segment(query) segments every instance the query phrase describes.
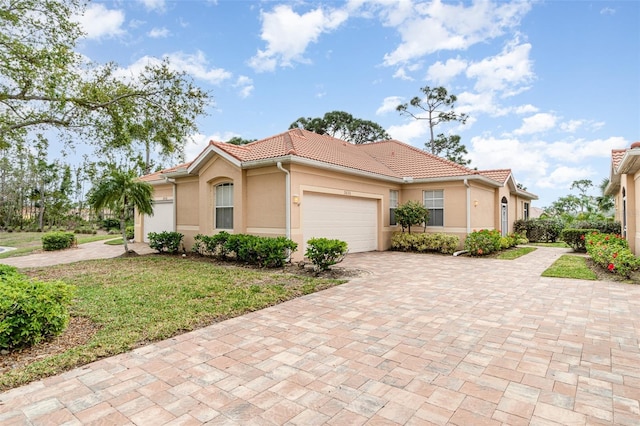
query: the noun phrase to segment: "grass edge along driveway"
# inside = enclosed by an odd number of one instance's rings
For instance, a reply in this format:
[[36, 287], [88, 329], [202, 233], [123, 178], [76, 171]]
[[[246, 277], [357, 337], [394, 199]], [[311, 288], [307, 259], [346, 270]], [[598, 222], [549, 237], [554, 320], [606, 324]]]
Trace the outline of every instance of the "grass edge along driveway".
[[259, 270], [226, 265], [219, 265], [205, 259], [158, 255], [88, 261], [43, 268], [30, 268], [22, 271], [34, 278], [45, 280], [61, 280], [77, 287], [76, 299], [71, 309], [71, 316], [85, 318], [97, 325], [99, 329], [86, 343], [0, 374], [0, 391], [66, 371], [102, 358], [126, 352], [141, 345], [161, 340], [229, 318], [265, 308], [297, 297], [319, 291], [346, 282], [285, 273], [281, 270]]

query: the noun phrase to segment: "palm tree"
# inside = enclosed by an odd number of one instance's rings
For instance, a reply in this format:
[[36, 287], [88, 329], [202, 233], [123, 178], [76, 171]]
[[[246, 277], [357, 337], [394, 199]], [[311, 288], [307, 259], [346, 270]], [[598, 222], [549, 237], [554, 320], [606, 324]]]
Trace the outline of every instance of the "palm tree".
[[133, 206], [141, 213], [151, 215], [153, 214], [153, 209], [152, 196], [153, 190], [150, 184], [146, 182], [138, 180], [134, 170], [129, 170], [125, 171], [117, 169], [112, 169], [108, 177], [102, 180], [96, 187], [92, 188], [89, 198], [89, 203], [94, 209], [99, 210], [106, 207], [119, 214], [120, 225], [124, 246], [125, 253], [128, 253], [128, 249], [125, 224], [127, 209]]
[[605, 192], [606, 189], [609, 184], [609, 179], [604, 177], [599, 186], [601, 193], [602, 194], [596, 197], [596, 202], [601, 213], [605, 215], [610, 215], [615, 206], [614, 202], [614, 198], [610, 195], [606, 195]]

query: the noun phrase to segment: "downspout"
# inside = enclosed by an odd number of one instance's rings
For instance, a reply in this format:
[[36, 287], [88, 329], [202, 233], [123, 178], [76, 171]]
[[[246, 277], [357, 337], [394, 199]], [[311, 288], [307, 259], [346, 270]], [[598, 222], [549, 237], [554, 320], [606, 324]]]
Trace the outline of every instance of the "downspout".
[[177, 202], [176, 198], [177, 194], [177, 187], [175, 179], [164, 176], [165, 182], [170, 183], [172, 184], [173, 188], [173, 222], [172, 224], [174, 233], [176, 230], [177, 232]]
[[466, 220], [467, 234], [471, 234], [471, 216], [470, 212], [471, 204], [471, 197], [470, 186], [466, 177], [464, 180], [464, 184], [466, 188]]
[[282, 167], [282, 162], [278, 161], [276, 165], [279, 170], [285, 173], [285, 220], [286, 238], [291, 240], [291, 206], [290, 201], [291, 197], [290, 192], [290, 172]]

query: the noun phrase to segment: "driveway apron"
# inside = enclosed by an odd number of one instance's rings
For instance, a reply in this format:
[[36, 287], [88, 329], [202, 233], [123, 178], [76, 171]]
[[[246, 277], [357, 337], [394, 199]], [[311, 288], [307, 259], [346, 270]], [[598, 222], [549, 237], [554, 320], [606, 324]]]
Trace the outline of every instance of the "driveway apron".
[[513, 261], [391, 252], [352, 254], [341, 265], [367, 271], [348, 283], [150, 345], [0, 394], [0, 423], [4, 425], [41, 424], [109, 424], [318, 425], [539, 424], [543, 425], [640, 424], [640, 286], [612, 282], [543, 278], [539, 274], [567, 250], [540, 247], [534, 252]]

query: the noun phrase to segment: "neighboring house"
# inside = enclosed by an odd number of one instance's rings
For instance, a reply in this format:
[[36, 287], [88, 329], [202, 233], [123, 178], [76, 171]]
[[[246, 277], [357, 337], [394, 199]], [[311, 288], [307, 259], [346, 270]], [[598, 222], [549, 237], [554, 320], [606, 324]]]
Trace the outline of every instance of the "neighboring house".
[[153, 186], [155, 203], [153, 216], [136, 216], [135, 241], [147, 241], [148, 232], [166, 230], [177, 231], [185, 235], [184, 246], [190, 249], [197, 234], [211, 235], [220, 231], [270, 236], [287, 236], [299, 244], [293, 259], [303, 258], [306, 241], [313, 237], [337, 238], [348, 242], [350, 253], [389, 249], [392, 233], [402, 229], [395, 223], [394, 208], [408, 200], [419, 200], [430, 210], [426, 232], [442, 232], [459, 236], [462, 241], [474, 229], [500, 229], [504, 233], [513, 231], [513, 220], [527, 218], [535, 195], [518, 188], [510, 170], [475, 171], [395, 140], [356, 145], [341, 140], [300, 129], [295, 129], [242, 146], [213, 141], [191, 162], [142, 177]]
[[636, 184], [636, 180], [640, 178], [640, 142], [634, 142], [629, 149], [616, 149], [612, 150], [612, 158], [609, 183], [605, 190], [605, 195], [610, 195], [614, 197], [615, 209], [615, 219], [621, 223], [623, 237], [628, 240], [631, 251], [636, 255], [640, 255], [640, 217], [638, 213], [640, 212], [638, 202], [640, 202], [640, 184]]

